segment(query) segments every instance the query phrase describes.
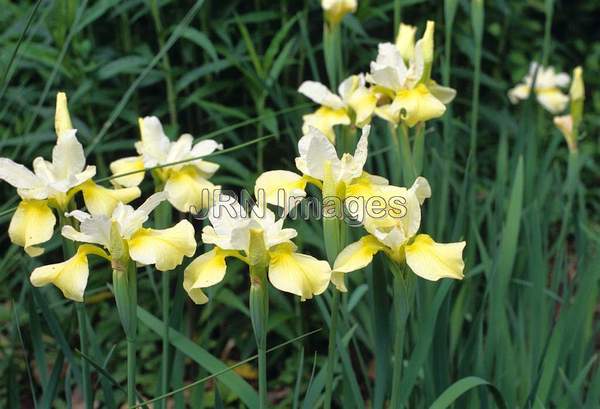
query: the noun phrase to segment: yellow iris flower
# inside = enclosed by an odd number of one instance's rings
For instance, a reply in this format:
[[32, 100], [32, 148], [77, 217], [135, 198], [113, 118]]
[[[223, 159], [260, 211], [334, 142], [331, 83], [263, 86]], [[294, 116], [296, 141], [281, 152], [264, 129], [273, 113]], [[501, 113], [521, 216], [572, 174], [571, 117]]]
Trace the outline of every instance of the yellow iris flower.
[[[520, 84], [509, 90], [508, 95], [511, 102], [515, 104], [522, 100], [526, 100], [529, 96], [533, 85], [537, 101], [547, 110], [554, 114], [564, 111], [569, 101], [569, 97], [562, 92], [560, 88], [564, 88], [568, 86], [570, 79], [569, 75], [562, 72], [556, 73], [553, 67], [544, 67], [535, 62], [530, 65], [529, 71]], [[535, 76], [535, 84], [532, 83]]]
[[57, 140], [52, 152], [52, 163], [38, 156], [33, 162], [33, 172], [7, 158], [0, 158], [0, 178], [15, 187], [22, 200], [17, 207], [9, 227], [9, 235], [12, 242], [23, 247], [29, 256], [39, 256], [44, 250], [39, 245], [45, 243], [52, 237], [56, 220], [51, 208], [64, 213], [76, 192], [82, 191], [85, 205], [92, 214], [110, 214], [119, 202], [128, 202], [139, 197], [141, 192], [138, 188], [109, 189], [96, 185], [91, 179], [96, 173], [96, 166], [86, 166], [86, 160], [83, 148], [76, 136], [77, 130], [73, 128], [68, 110], [66, 95], [58, 92], [56, 102], [55, 127]]
[[[210, 138], [193, 144], [193, 137], [189, 134], [184, 134], [176, 141], [172, 142], [166, 135], [158, 118], [151, 116], [139, 119], [141, 138], [135, 145], [139, 156], [122, 158], [111, 163], [110, 167], [113, 174], [117, 175], [137, 171], [137, 173], [113, 179], [113, 183], [119, 186], [138, 186], [144, 178], [144, 169], [163, 165], [167, 166], [153, 170], [154, 176], [164, 184], [163, 188], [167, 195], [167, 199], [178, 211], [196, 213], [202, 209], [210, 206], [210, 199], [214, 191], [219, 188], [208, 180], [218, 169], [220, 165], [200, 159], [223, 147]], [[168, 164], [182, 161], [187, 161], [173, 165]]]
[[332, 25], [339, 24], [343, 17], [347, 14], [356, 12], [357, 4], [357, 0], [321, 0], [321, 4], [324, 11], [326, 20]]
[[[433, 36], [434, 24], [430, 21], [423, 37], [413, 47], [414, 33], [414, 28], [410, 26], [401, 26], [396, 45], [389, 43], [379, 44], [377, 59], [370, 64], [370, 73], [367, 77], [368, 81], [374, 84], [374, 90], [379, 96], [379, 102], [375, 112], [378, 116], [396, 125], [402, 122], [410, 127], [422, 122], [442, 116], [446, 109], [445, 105], [451, 102], [457, 93], [451, 88], [441, 86], [429, 78], [433, 59]], [[409, 55], [408, 66], [406, 59]]]
[[307, 133], [310, 126], [317, 128], [326, 135], [331, 142], [335, 143], [334, 125], [354, 125], [361, 128], [369, 124], [377, 101], [376, 95], [367, 88], [364, 75], [360, 74], [348, 77], [338, 87], [338, 95], [334, 94], [323, 84], [313, 81], [306, 81], [299, 87], [298, 91], [316, 103], [322, 106], [314, 112], [304, 116], [303, 132]]
[[250, 265], [259, 263], [267, 266], [269, 280], [275, 288], [300, 296], [303, 301], [324, 292], [330, 281], [330, 267], [328, 263], [298, 252], [291, 239], [298, 235], [295, 229], [283, 228], [284, 217], [276, 220], [274, 213], [263, 205], [257, 205], [248, 213], [233, 197], [222, 194], [209, 211], [209, 218], [211, 225], [203, 229], [202, 242], [216, 246], [211, 250], [199, 256], [184, 270], [184, 288], [195, 303], [200, 304], [208, 302], [208, 298], [203, 291], [204, 288], [212, 286], [222, 281], [226, 275], [226, 257], [234, 257]]
[[343, 278], [344, 274], [366, 267], [372, 260], [375, 254], [382, 251], [394, 261], [407, 264], [415, 274], [428, 280], [435, 281], [444, 278], [462, 279], [464, 266], [462, 254], [465, 245], [465, 241], [454, 243], [437, 243], [427, 234], [417, 234], [421, 220], [421, 206], [425, 199], [431, 196], [430, 186], [425, 178], [418, 177], [411, 188], [391, 186], [376, 186], [376, 191], [363, 190], [358, 189], [353, 192], [356, 196], [378, 194], [389, 204], [389, 199], [396, 199], [401, 206], [391, 206], [377, 214], [367, 207], [361, 209], [366, 213], [359, 218], [369, 234], [342, 250], [335, 261], [332, 274], [332, 281], [340, 291], [346, 291]]
[[256, 181], [255, 194], [258, 200], [284, 208], [286, 212], [297, 204], [306, 194], [305, 189], [308, 182], [324, 190], [323, 196], [334, 196], [343, 201], [349, 192], [357, 185], [363, 186], [382, 185], [389, 183], [385, 178], [368, 174], [362, 170], [367, 160], [368, 148], [368, 138], [370, 131], [370, 126], [364, 126], [354, 154], [345, 153], [339, 158], [333, 145], [322, 132], [315, 128], [311, 127], [298, 143], [300, 156], [295, 159], [296, 166], [302, 175], [289, 171], [280, 170], [268, 171], [259, 176]]
[[142, 227], [149, 217], [150, 212], [166, 199], [165, 192], [152, 194], [137, 210], [120, 202], [110, 216], [94, 215], [78, 210], [65, 214], [81, 223], [79, 230], [69, 225], [63, 227], [62, 234], [65, 238], [86, 244], [80, 245], [75, 255], [65, 262], [38, 267], [31, 273], [30, 280], [35, 287], [53, 284], [61, 290], [66, 298], [82, 302], [88, 278], [89, 272], [87, 256], [94, 254], [110, 261], [114, 269], [123, 268], [128, 260], [132, 260], [141, 265], [155, 265], [159, 271], [169, 271], [182, 263], [184, 256], [191, 257], [195, 253], [196, 245], [193, 227], [189, 221], [183, 220], [170, 228], [160, 230]]

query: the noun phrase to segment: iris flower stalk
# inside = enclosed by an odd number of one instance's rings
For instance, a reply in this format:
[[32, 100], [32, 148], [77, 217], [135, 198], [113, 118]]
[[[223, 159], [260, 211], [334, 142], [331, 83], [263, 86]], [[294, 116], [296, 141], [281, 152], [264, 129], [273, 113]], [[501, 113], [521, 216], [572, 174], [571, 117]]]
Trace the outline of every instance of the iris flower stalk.
[[[300, 199], [306, 195], [305, 188], [309, 183], [321, 189], [323, 200], [323, 221], [324, 241], [328, 259], [332, 264], [345, 244], [346, 226], [343, 222], [344, 214], [343, 202], [354, 190], [367, 189], [375, 185], [389, 183], [386, 179], [366, 173], [363, 169], [367, 159], [368, 149], [368, 137], [371, 129], [370, 125], [364, 125], [361, 136], [357, 144], [354, 154], [344, 153], [339, 157], [331, 140], [317, 128], [309, 126], [298, 145], [300, 156], [296, 158], [296, 167], [301, 171], [302, 175], [287, 171], [276, 170], [263, 173], [256, 181], [256, 196], [263, 194], [267, 203], [290, 208]], [[333, 390], [333, 376], [335, 371], [337, 330], [339, 310], [339, 291], [334, 290], [332, 295], [326, 376], [325, 407], [330, 407]], [[343, 281], [343, 273], [336, 279]]]
[[277, 219], [274, 213], [266, 207], [266, 202], [259, 200], [258, 204], [248, 212], [234, 197], [220, 193], [216, 201], [210, 209], [208, 215], [211, 225], [204, 227], [202, 237], [204, 244], [214, 244], [213, 249], [197, 257], [184, 271], [184, 288], [192, 300], [197, 304], [206, 304], [209, 300], [203, 289], [215, 285], [224, 279], [226, 272], [226, 259], [232, 257], [241, 261], [249, 266], [250, 286], [249, 304], [252, 324], [257, 345], [259, 360], [259, 399], [261, 408], [268, 408], [266, 360], [267, 334], [269, 304], [268, 293], [268, 281], [279, 290], [300, 296], [302, 301], [309, 299], [325, 291], [330, 281], [331, 270], [328, 263], [298, 252], [295, 244], [290, 240], [298, 234], [295, 229], [283, 228], [284, 218]]
[[[155, 192], [165, 191], [169, 202], [179, 211], [195, 213], [209, 206], [211, 196], [217, 187], [208, 180], [218, 170], [219, 165], [200, 158], [222, 149], [222, 145], [210, 139], [204, 140], [192, 145], [193, 137], [189, 134], [182, 134], [177, 141], [172, 142], [166, 134], [159, 119], [153, 115], [138, 119], [141, 138], [135, 145], [139, 156], [123, 158], [111, 163], [110, 167], [113, 173], [112, 181], [117, 186], [137, 186], [144, 179], [143, 169], [194, 158], [196, 159], [158, 169], [153, 169], [151, 173], [154, 182]], [[161, 381], [163, 393], [167, 392], [169, 373], [169, 350], [170, 344], [168, 339], [170, 310], [170, 275], [161, 274], [161, 292], [162, 314], [165, 325], [162, 337]], [[157, 228], [165, 228], [171, 224], [172, 216], [169, 203], [162, 203], [156, 210], [154, 219]], [[117, 175], [133, 171], [139, 172], [120, 177]]]
[[[73, 221], [63, 226], [61, 232], [66, 239], [81, 243], [72, 257], [63, 262], [39, 267], [31, 273], [30, 282], [37, 287], [52, 284], [60, 289], [65, 297], [77, 301], [82, 301], [89, 275], [88, 256], [93, 255], [100, 257], [110, 262], [113, 273], [113, 286], [119, 317], [126, 336], [127, 346], [127, 367], [128, 371], [127, 401], [130, 406], [136, 404], [135, 381], [136, 377], [137, 309], [137, 265], [155, 265], [158, 270], [165, 272], [172, 270], [182, 263], [184, 256], [192, 257], [196, 249], [193, 226], [186, 220], [181, 221], [174, 226], [166, 229], [143, 228], [143, 224], [148, 220], [150, 212], [167, 198], [164, 192], [153, 194], [137, 209], [119, 202], [110, 216], [90, 214], [80, 210], [74, 210], [64, 215]], [[79, 230], [73, 226], [79, 225]]]
[[[21, 200], [11, 220], [9, 228], [9, 236], [12, 242], [23, 247], [28, 256], [35, 257], [43, 254], [44, 250], [40, 245], [50, 240], [54, 233], [56, 219], [53, 210], [58, 213], [60, 228], [70, 225], [71, 221], [64, 216], [65, 211], [73, 209], [75, 196], [81, 191], [84, 202], [89, 211], [97, 215], [106, 215], [113, 211], [119, 202], [128, 202], [140, 196], [141, 192], [137, 187], [110, 189], [97, 185], [91, 179], [96, 173], [96, 166], [87, 166], [83, 148], [76, 136], [77, 131], [73, 126], [68, 108], [66, 93], [58, 92], [56, 98], [55, 121], [56, 143], [52, 152], [52, 161], [47, 161], [40, 156], [33, 160], [33, 172], [7, 158], [0, 158], [0, 179], [4, 180], [16, 187]], [[80, 345], [83, 355], [88, 355], [87, 323], [82, 293], [80, 297], [69, 297], [76, 301], [75, 308], [77, 313]], [[93, 404], [93, 394], [91, 388], [89, 363], [82, 357], [82, 389], [85, 408], [91, 408]], [[63, 242], [63, 254], [65, 258], [73, 256], [75, 249], [69, 242]]]
[[410, 188], [387, 185], [356, 186], [351, 192], [352, 196], [358, 198], [378, 197], [383, 199], [386, 209], [371, 207], [353, 207], [349, 205], [346, 211], [363, 225], [368, 234], [356, 242], [349, 245], [342, 250], [335, 261], [332, 274], [332, 281], [340, 291], [347, 291], [344, 282], [343, 275], [363, 268], [370, 264], [375, 254], [381, 252], [385, 254], [388, 265], [394, 276], [394, 298], [395, 330], [391, 408], [399, 408], [405, 325], [411, 309], [415, 289], [414, 274], [433, 282], [443, 278], [462, 279], [464, 266], [462, 254], [466, 242], [448, 243], [437, 243], [428, 234], [418, 234], [421, 221], [421, 207], [425, 200], [431, 196], [431, 189], [426, 179], [418, 176]]

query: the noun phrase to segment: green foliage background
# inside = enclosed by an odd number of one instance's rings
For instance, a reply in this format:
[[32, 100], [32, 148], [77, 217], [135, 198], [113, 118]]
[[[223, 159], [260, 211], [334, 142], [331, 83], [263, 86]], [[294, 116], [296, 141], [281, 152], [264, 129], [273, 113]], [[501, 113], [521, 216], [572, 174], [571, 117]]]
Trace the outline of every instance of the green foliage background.
[[[358, 11], [343, 21], [344, 74], [366, 72], [380, 42], [392, 41], [399, 20], [424, 28], [425, 20], [436, 20], [436, 60], [432, 77], [441, 82], [443, 62], [450, 44], [450, 85], [459, 92], [444, 120], [428, 122], [424, 171], [432, 186], [433, 196], [426, 206], [423, 228], [439, 241], [466, 239], [466, 279], [461, 282], [419, 282], [415, 309], [409, 320], [402, 395], [408, 408], [452, 406], [451, 394], [465, 390], [453, 407], [494, 407], [498, 392], [511, 408], [600, 408], [600, 373], [597, 369], [598, 330], [600, 170], [598, 166], [600, 86], [600, 1], [486, 1], [480, 71], [475, 68], [476, 48], [471, 1], [458, 1], [453, 25], [444, 12], [454, 1], [359, 1]], [[54, 94], [66, 90], [77, 133], [100, 177], [107, 176], [110, 161], [133, 153], [138, 116], [159, 115], [172, 139], [185, 131], [197, 137], [211, 136], [230, 148], [266, 135], [269, 139], [214, 158], [222, 167], [213, 181], [233, 189], [250, 188], [262, 170], [292, 169], [303, 116], [315, 107], [295, 91], [303, 80], [326, 80], [322, 44], [322, 13], [318, 1], [155, 1], [125, 0], [13, 2], [2, 0], [0, 6], [0, 155], [28, 165], [36, 155], [49, 156], [53, 141]], [[27, 277], [35, 266], [60, 259], [58, 236], [41, 259], [31, 259], [7, 240], [7, 225], [17, 198], [13, 189], [3, 183], [1, 211], [0, 310], [0, 407], [67, 407], [82, 404], [77, 381], [78, 343], [73, 303], [65, 301], [53, 287], [32, 291]], [[214, 373], [256, 353], [247, 308], [248, 275], [242, 265], [233, 264], [225, 281], [209, 291], [212, 301], [205, 306], [193, 306], [181, 290], [181, 272], [172, 274], [174, 350], [169, 391]], [[344, 294], [336, 402], [341, 408], [383, 407], [391, 378], [389, 360], [392, 333], [391, 276], [379, 258], [367, 270], [350, 274], [350, 293]], [[290, 295], [272, 291], [269, 347], [319, 328], [325, 329], [269, 353], [269, 390], [278, 407], [317, 408], [323, 393], [328, 294], [302, 304]], [[505, 92], [525, 75], [531, 60], [544, 61], [566, 72], [583, 65], [587, 97], [576, 181], [567, 184], [568, 150], [551, 117], [532, 100], [512, 107]], [[91, 359], [106, 370], [95, 369], [94, 384], [97, 399], [104, 408], [124, 399], [122, 391], [111, 382], [125, 382], [125, 345], [109, 286], [110, 270], [93, 267], [85, 299], [93, 342]], [[160, 351], [160, 275], [149, 268], [139, 275], [140, 311], [139, 392], [148, 399], [159, 395]], [[172, 397], [174, 407], [251, 407], [257, 403], [252, 380], [230, 372]], [[400, 171], [385, 124], [378, 118], [370, 140], [369, 170], [391, 178]], [[321, 226], [315, 223], [292, 223], [299, 231], [298, 245], [324, 259]], [[476, 111], [477, 143], [473, 156], [468, 154]], [[474, 104], [473, 79], [480, 74], [480, 100]], [[545, 24], [550, 23], [548, 55], [543, 56]], [[486, 381], [498, 389], [474, 388]], [[149, 182], [142, 188], [147, 195], [153, 190]]]

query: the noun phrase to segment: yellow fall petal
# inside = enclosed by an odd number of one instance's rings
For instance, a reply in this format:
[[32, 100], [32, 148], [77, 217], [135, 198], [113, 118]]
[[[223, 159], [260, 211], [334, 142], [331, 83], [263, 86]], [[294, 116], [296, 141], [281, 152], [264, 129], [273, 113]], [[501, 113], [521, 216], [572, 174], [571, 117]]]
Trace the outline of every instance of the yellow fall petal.
[[131, 187], [138, 186], [143, 181], [145, 174], [142, 170], [144, 169], [143, 157], [137, 156], [135, 157], [128, 157], [116, 160], [110, 164], [110, 169], [113, 175], [125, 174], [134, 171], [140, 171], [137, 173], [112, 179], [111, 181], [114, 185], [126, 187]]
[[294, 252], [295, 246], [286, 243], [275, 247], [270, 253], [270, 258], [268, 274], [269, 279], [273, 286], [279, 290], [291, 293], [300, 296], [302, 301], [324, 292], [328, 286], [330, 280], [331, 270], [329, 264], [325, 261], [319, 260], [311, 256]]
[[357, 126], [361, 127], [369, 123], [376, 106], [377, 100], [376, 94], [369, 89], [362, 87], [353, 92], [347, 102], [355, 113], [356, 117], [355, 121]]
[[58, 92], [56, 98], [55, 125], [55, 131], [58, 138], [66, 131], [74, 129], [73, 127], [70, 116], [67, 103], [67, 95], [63, 92]]
[[536, 89], [536, 96], [538, 101], [545, 109], [554, 114], [564, 111], [569, 101], [569, 96], [563, 93], [560, 89], [556, 88], [548, 88], [544, 89]]
[[44, 249], [35, 245], [47, 242], [53, 235], [56, 219], [52, 211], [48, 206], [47, 201], [29, 200], [23, 200], [19, 204], [11, 220], [8, 231], [11, 241], [16, 244], [23, 247], [25, 251], [29, 256], [34, 257], [41, 255], [44, 251]]
[[255, 197], [259, 202], [263, 201], [267, 203], [283, 207], [289, 203], [290, 198], [303, 197], [306, 195], [305, 191], [307, 180], [302, 176], [290, 171], [276, 170], [278, 171], [269, 171], [265, 172], [258, 177], [255, 183]]
[[202, 289], [216, 284], [222, 281], [226, 272], [226, 264], [225, 259], [230, 255], [231, 251], [225, 251], [217, 247], [201, 255], [192, 261], [184, 272], [184, 278], [183, 287], [195, 304], [203, 304], [208, 302], [208, 298], [202, 290]]
[[69, 259], [63, 262], [39, 267], [32, 272], [30, 278], [32, 285], [39, 287], [49, 284], [53, 284], [60, 289], [65, 297], [74, 301], [83, 302], [83, 298], [88, 279], [89, 273], [87, 255], [94, 254], [109, 259], [109, 256], [101, 249], [92, 245], [84, 244], [79, 247], [75, 255]]
[[437, 243], [429, 236], [425, 234], [420, 234], [415, 237], [413, 242], [405, 247], [406, 262], [415, 274], [427, 280], [436, 281], [443, 278], [463, 279], [464, 262], [462, 258], [462, 253], [466, 243], [464, 241], [455, 243]]
[[181, 212], [186, 212], [197, 213], [198, 211], [211, 205], [214, 191], [219, 188], [202, 177], [199, 170], [194, 166], [190, 165], [178, 170], [173, 170], [170, 174], [165, 185], [164, 190], [167, 194], [167, 199], [175, 208]]
[[339, 125], [350, 125], [351, 121], [345, 109], [334, 109], [324, 106], [322, 106], [313, 113], [303, 116], [304, 123], [303, 124], [303, 133], [308, 133], [311, 126], [317, 129], [327, 136], [328, 139], [333, 143], [335, 143], [335, 137], [334, 126]]
[[370, 264], [375, 254], [385, 248], [374, 236], [368, 235], [363, 237], [358, 241], [349, 245], [342, 250], [337, 257], [334, 263], [332, 279], [339, 291], [348, 291], [344, 285], [343, 276], [338, 273], [347, 273], [358, 270], [365, 267]]
[[405, 122], [407, 126], [412, 127], [418, 123], [422, 122], [442, 116], [446, 109], [445, 105], [431, 94], [425, 85], [421, 84], [415, 88], [410, 90], [403, 90], [398, 93], [392, 104], [393, 109], [399, 112], [401, 119]]
[[192, 257], [196, 250], [196, 241], [194, 237], [194, 229], [190, 222], [186, 220], [182, 220], [173, 227], [166, 229], [157, 229], [143, 228], [134, 233], [128, 241], [129, 253], [132, 260], [144, 265], [155, 265], [158, 270], [163, 271], [170, 271], [182, 263], [184, 256]]
[[140, 189], [136, 187], [109, 189], [99, 185], [90, 180], [80, 186], [83, 194], [85, 204], [90, 214], [95, 215], [101, 215], [110, 216], [117, 205], [121, 202], [126, 204], [140, 197], [141, 193]]

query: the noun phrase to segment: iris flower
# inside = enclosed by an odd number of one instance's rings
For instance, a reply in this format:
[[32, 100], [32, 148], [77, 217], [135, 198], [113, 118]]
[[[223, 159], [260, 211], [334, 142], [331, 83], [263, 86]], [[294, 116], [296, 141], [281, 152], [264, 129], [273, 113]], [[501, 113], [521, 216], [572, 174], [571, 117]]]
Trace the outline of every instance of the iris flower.
[[159, 181], [167, 195], [167, 199], [178, 211], [196, 213], [201, 209], [209, 207], [212, 194], [218, 188], [208, 180], [218, 169], [220, 165], [200, 159], [223, 147], [214, 140], [206, 139], [193, 145], [193, 137], [189, 134], [184, 134], [175, 142], [170, 141], [164, 132], [162, 125], [157, 117], [151, 116], [139, 119], [141, 140], [136, 142], [135, 146], [139, 156], [122, 158], [111, 163], [110, 168], [114, 175], [138, 172], [129, 175], [115, 178], [113, 182], [118, 186], [136, 186], [141, 183], [144, 177], [143, 169], [166, 165], [152, 170], [154, 177]]
[[343, 278], [344, 274], [366, 267], [376, 253], [382, 251], [392, 260], [399, 263], [406, 263], [415, 274], [430, 281], [436, 281], [444, 277], [462, 279], [464, 266], [462, 254], [466, 242], [446, 243], [437, 243], [428, 234], [418, 234], [421, 221], [421, 206], [426, 198], [431, 196], [430, 185], [424, 177], [418, 177], [410, 189], [388, 185], [376, 187], [376, 191], [372, 192], [363, 191], [363, 194], [378, 194], [387, 200], [396, 199], [402, 206], [389, 206], [385, 209], [378, 209], [379, 214], [373, 213], [374, 209], [364, 208], [366, 214], [360, 218], [368, 234], [342, 250], [335, 261], [332, 274], [332, 281], [340, 291], [346, 291]]
[[348, 77], [338, 87], [338, 95], [334, 94], [323, 84], [313, 81], [306, 81], [299, 87], [298, 91], [316, 103], [322, 106], [314, 112], [304, 116], [303, 132], [307, 133], [310, 126], [317, 128], [326, 135], [331, 142], [335, 143], [334, 125], [354, 125], [361, 128], [370, 122], [377, 100], [375, 95], [367, 87], [364, 75], [360, 74]]
[[[569, 99], [568, 95], [563, 93], [560, 88], [564, 88], [568, 86], [570, 79], [569, 74], [561, 72], [557, 74], [553, 67], [545, 67], [540, 65], [536, 62], [531, 63], [529, 71], [520, 84], [509, 90], [508, 95], [511, 102], [515, 104], [522, 100], [526, 100], [529, 96], [534, 85], [534, 90], [537, 100], [545, 109], [554, 114], [564, 111], [568, 103]], [[535, 77], [535, 86], [533, 83], [534, 75]]]
[[111, 262], [113, 269], [124, 269], [127, 262], [131, 259], [141, 265], [155, 265], [159, 271], [169, 271], [182, 263], [184, 256], [191, 257], [195, 253], [196, 245], [193, 226], [185, 219], [170, 228], [160, 230], [143, 227], [153, 209], [166, 199], [164, 191], [152, 195], [137, 209], [119, 202], [110, 216], [90, 214], [80, 210], [69, 212], [66, 216], [75, 218], [80, 224], [79, 231], [69, 225], [63, 227], [62, 234], [65, 238], [86, 244], [80, 245], [72, 258], [63, 262], [39, 267], [34, 270], [30, 277], [31, 283], [36, 287], [53, 284], [61, 290], [66, 298], [82, 302], [89, 275], [88, 256], [94, 254]]
[[307, 183], [311, 183], [321, 189], [326, 185], [331, 185], [331, 191], [325, 192], [323, 196], [330, 193], [342, 201], [347, 196], [347, 192], [374, 185], [384, 185], [388, 183], [385, 178], [369, 174], [363, 170], [368, 155], [368, 138], [371, 126], [364, 126], [354, 154], [345, 153], [339, 158], [333, 145], [322, 132], [313, 127], [299, 140], [298, 147], [300, 156], [295, 159], [296, 166], [302, 175], [290, 171], [278, 170], [265, 172], [256, 179], [255, 194], [259, 200], [263, 200], [267, 203], [282, 207], [287, 211], [306, 195], [305, 191]]
[[52, 161], [50, 162], [41, 157], [36, 157], [33, 162], [33, 171], [7, 158], [0, 158], [0, 178], [15, 187], [21, 200], [11, 220], [9, 228], [9, 236], [12, 242], [22, 247], [31, 257], [41, 255], [45, 250], [39, 246], [52, 238], [56, 221], [52, 208], [61, 213], [67, 210], [75, 195], [81, 190], [87, 208], [93, 215], [103, 215], [110, 214], [120, 201], [127, 203], [140, 196], [140, 190], [136, 187], [112, 190], [95, 184], [91, 179], [96, 173], [95, 166], [86, 166], [86, 160], [83, 148], [76, 136], [77, 130], [73, 128], [68, 110], [66, 95], [58, 92], [56, 102], [55, 125], [57, 140], [52, 152]]
[[[422, 122], [442, 116], [446, 110], [445, 105], [451, 102], [457, 93], [451, 88], [439, 86], [436, 82], [430, 79], [431, 66], [433, 59], [433, 34], [434, 26], [433, 22], [428, 22], [425, 34], [416, 44], [407, 65], [404, 57], [411, 54], [408, 49], [412, 46], [409, 39], [403, 38], [401, 43], [402, 51], [396, 45], [389, 43], [379, 44], [377, 59], [371, 63], [370, 72], [366, 79], [375, 85], [374, 90], [381, 97], [375, 112], [377, 115], [394, 124], [404, 123], [410, 127]], [[404, 37], [410, 37], [408, 33], [404, 33]]]
[[265, 206], [259, 205], [253, 207], [249, 214], [245, 210], [233, 197], [223, 194], [209, 211], [209, 219], [212, 226], [207, 226], [203, 229], [202, 242], [215, 245], [213, 249], [195, 259], [184, 271], [184, 288], [195, 303], [202, 304], [209, 301], [203, 290], [224, 280], [226, 269], [226, 259], [233, 256], [249, 265], [259, 264], [268, 266], [268, 279], [276, 289], [300, 296], [303, 301], [324, 292], [330, 281], [330, 267], [328, 263], [298, 252], [295, 244], [290, 240], [298, 234], [295, 229], [283, 228], [284, 218], [276, 219], [274, 213]]

